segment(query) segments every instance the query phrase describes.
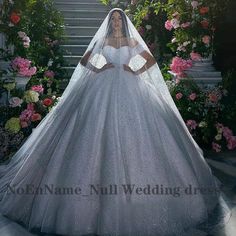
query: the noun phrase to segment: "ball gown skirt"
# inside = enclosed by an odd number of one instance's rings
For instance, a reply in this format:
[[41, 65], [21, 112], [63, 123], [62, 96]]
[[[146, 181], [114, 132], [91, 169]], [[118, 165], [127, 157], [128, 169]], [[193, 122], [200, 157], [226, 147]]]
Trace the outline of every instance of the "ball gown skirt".
[[[32, 232], [40, 232], [64, 235], [85, 235], [94, 234], [108, 236], [118, 235], [123, 236], [183, 236], [189, 230], [204, 226], [207, 230], [210, 224], [203, 226], [206, 222], [210, 223], [209, 215], [217, 211], [220, 217], [225, 216], [227, 208], [221, 194], [217, 193], [220, 183], [212, 173], [210, 168], [205, 161], [199, 148], [189, 137], [176, 115], [168, 106], [163, 98], [157, 93], [144, 81], [132, 73], [123, 70], [118, 65], [97, 74], [86, 77], [78, 93], [74, 94], [73, 99], [70, 104], [61, 106], [54, 115], [49, 115], [41, 122], [14, 156], [10, 166], [1, 166], [0, 193], [1, 200], [0, 211], [6, 217], [21, 224]], [[204, 193], [200, 194], [199, 188], [205, 189]]]

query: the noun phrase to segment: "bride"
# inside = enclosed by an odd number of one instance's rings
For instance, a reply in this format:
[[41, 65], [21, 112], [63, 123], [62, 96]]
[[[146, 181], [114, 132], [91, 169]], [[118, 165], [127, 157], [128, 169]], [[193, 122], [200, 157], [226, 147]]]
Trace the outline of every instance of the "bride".
[[16, 222], [32, 233], [49, 233], [65, 235], [168, 236], [195, 235], [188, 232], [200, 229], [208, 232], [218, 226], [224, 225], [229, 219], [231, 212], [220, 189], [220, 183], [214, 175], [204, 159], [202, 151], [189, 132], [173, 101], [156, 62], [145, 43], [129, 19], [121, 9], [115, 7], [108, 14], [86, 50], [59, 102], [41, 122], [7, 164], [0, 166], [0, 213], [12, 222]]

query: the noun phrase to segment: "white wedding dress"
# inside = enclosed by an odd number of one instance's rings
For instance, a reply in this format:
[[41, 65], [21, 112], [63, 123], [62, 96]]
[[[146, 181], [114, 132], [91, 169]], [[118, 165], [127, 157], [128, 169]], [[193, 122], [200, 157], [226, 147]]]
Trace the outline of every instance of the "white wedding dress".
[[[1, 198], [0, 212], [9, 219], [22, 225], [32, 232], [40, 232], [64, 235], [93, 235], [145, 236], [154, 235], [183, 236], [187, 230], [196, 228], [199, 223], [208, 220], [208, 214], [212, 213], [215, 206], [219, 209], [229, 211], [221, 195], [208, 194], [191, 194], [184, 193], [184, 188], [199, 188], [214, 189], [218, 187], [218, 181], [212, 174], [211, 170], [175, 115], [159, 94], [146, 82], [130, 72], [123, 70], [122, 64], [128, 64], [134, 50], [128, 46], [116, 48], [106, 44], [103, 51], [103, 55], [108, 62], [112, 62], [116, 66], [99, 73], [92, 72], [90, 76], [86, 77], [78, 93], [71, 95], [73, 99], [69, 107], [65, 104], [58, 108], [58, 115], [46, 117], [33, 132], [21, 149], [15, 154], [9, 167], [3, 165], [0, 169], [2, 176], [0, 180]], [[71, 194], [53, 194], [48, 189], [47, 193], [35, 194], [36, 189], [40, 187], [46, 191], [46, 187], [53, 189], [63, 187], [75, 189], [81, 187], [81, 194], [75, 191]], [[130, 194], [123, 192], [130, 184], [134, 192]], [[140, 45], [135, 48], [136, 52], [144, 50]], [[11, 190], [6, 191], [6, 184], [10, 184]], [[91, 186], [95, 186], [96, 190], [91, 194]], [[227, 212], [222, 212], [219, 217], [225, 216]]]

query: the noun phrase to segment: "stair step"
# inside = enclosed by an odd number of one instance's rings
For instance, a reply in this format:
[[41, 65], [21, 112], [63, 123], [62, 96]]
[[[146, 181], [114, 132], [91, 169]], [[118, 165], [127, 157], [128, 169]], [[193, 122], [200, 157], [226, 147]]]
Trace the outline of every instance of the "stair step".
[[198, 83], [211, 84], [213, 84], [211, 83], [215, 84], [222, 81], [222, 78], [220, 77], [216, 78], [206, 77], [202, 78], [204, 77], [200, 78], [194, 78], [192, 79]]
[[65, 70], [66, 70], [68, 77], [69, 79], [71, 77], [76, 67], [74, 66], [65, 66], [61, 68]]
[[67, 62], [69, 67], [70, 66], [77, 66], [82, 57], [82, 55], [63, 55], [63, 57]]
[[76, 54], [83, 55], [86, 50], [88, 46], [89, 45], [60, 45], [61, 48], [64, 49], [66, 54]]
[[211, 77], [209, 78], [216, 77], [221, 77], [221, 72], [215, 71], [203, 71], [187, 70], [186, 73], [189, 76], [200, 78], [201, 77]]
[[108, 11], [106, 10], [95, 10], [97, 9], [89, 10], [63, 10], [65, 9], [61, 10], [61, 12], [64, 16], [66, 18], [81, 18], [85, 17], [85, 18], [89, 16], [93, 16], [95, 18], [101, 18], [105, 19], [106, 15], [107, 17]]
[[102, 23], [104, 19], [102, 18], [64, 18], [65, 27], [66, 26], [96, 26], [100, 27], [100, 26]]
[[94, 36], [97, 31], [100, 28], [97, 26], [65, 26], [65, 31], [66, 35], [81, 35]]
[[[101, 5], [101, 1], [99, 0], [69, 0], [69, 2], [80, 3], [100, 3]], [[58, 3], [59, 1], [59, 3], [64, 1], [60, 0], [54, 0], [55, 3]], [[65, 0], [64, 2], [66, 2]]]
[[85, 10], [98, 9], [105, 10], [106, 8], [106, 6], [101, 3], [97, 2], [68, 2], [58, 1], [54, 3], [55, 7], [59, 10], [71, 10], [78, 9]]
[[67, 44], [89, 44], [91, 41], [93, 37], [94, 36], [90, 36], [74, 35], [65, 35], [64, 37], [63, 35], [64, 42]]

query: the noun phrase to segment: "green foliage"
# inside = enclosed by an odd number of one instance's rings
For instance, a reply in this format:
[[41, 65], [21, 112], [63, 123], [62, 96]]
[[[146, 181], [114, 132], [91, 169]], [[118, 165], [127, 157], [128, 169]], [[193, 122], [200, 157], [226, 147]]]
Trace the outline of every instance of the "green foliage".
[[108, 5], [110, 2], [110, 0], [100, 0], [101, 3], [105, 5]]
[[[2, 51], [2, 55], [5, 60], [17, 56], [30, 59], [37, 67], [48, 67], [49, 59], [54, 62], [50, 66], [50, 70], [54, 70], [58, 78], [64, 75], [65, 71], [61, 69], [59, 65], [63, 63], [62, 51], [59, 47], [59, 42], [63, 40], [64, 30], [64, 21], [61, 14], [53, 5], [53, 0], [28, 0], [16, 1], [12, 4], [6, 0], [3, 3], [1, 11], [1, 17], [0, 32], [5, 33], [6, 39], [6, 46], [9, 47], [14, 44], [14, 54], [5, 58]], [[22, 40], [19, 36], [17, 32], [24, 32], [29, 37], [31, 42], [29, 47], [24, 47]], [[16, 12], [20, 18], [19, 23], [11, 23], [11, 15]]]

